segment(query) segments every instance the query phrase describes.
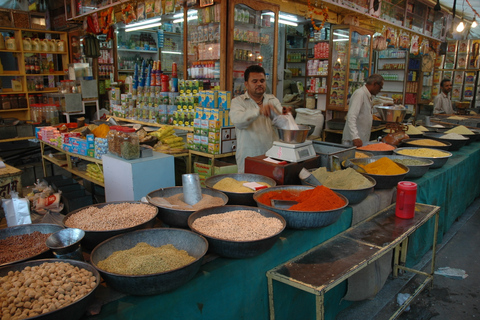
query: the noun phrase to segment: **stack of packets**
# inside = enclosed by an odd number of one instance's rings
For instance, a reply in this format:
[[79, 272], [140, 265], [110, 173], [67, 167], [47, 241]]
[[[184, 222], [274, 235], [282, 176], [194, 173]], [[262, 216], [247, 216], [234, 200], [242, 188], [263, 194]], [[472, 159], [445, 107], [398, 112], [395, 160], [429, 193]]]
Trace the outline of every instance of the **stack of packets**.
[[149, 133], [149, 135], [155, 136], [159, 141], [153, 148], [155, 151], [169, 154], [176, 154], [186, 152], [185, 143], [182, 137], [176, 136], [175, 132], [173, 127], [169, 126], [163, 126], [159, 130]]
[[103, 166], [96, 163], [88, 163], [87, 166], [86, 174], [90, 177], [101, 182], [104, 182], [103, 167]]

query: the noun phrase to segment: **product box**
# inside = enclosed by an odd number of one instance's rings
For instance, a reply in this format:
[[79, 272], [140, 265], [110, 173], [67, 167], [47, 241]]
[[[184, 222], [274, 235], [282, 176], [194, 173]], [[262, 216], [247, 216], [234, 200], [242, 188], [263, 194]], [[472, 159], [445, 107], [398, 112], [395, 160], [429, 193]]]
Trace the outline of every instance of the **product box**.
[[95, 157], [95, 150], [93, 149], [88, 149], [87, 152], [87, 156], [92, 157], [92, 158]]
[[207, 177], [211, 176], [211, 165], [198, 162], [194, 162], [194, 173], [198, 173], [200, 175], [209, 176]]
[[167, 117], [166, 115], [167, 120], [166, 124], [173, 125], [176, 111], [177, 111], [177, 106], [175, 105], [168, 105], [166, 106], [167, 110]]
[[218, 143], [208, 143], [208, 152], [209, 154], [213, 154], [215, 155], [220, 153], [220, 144]]
[[209, 120], [209, 125], [208, 130], [209, 128], [209, 133], [212, 132], [219, 133], [221, 128], [221, 122], [218, 120]]
[[235, 127], [222, 127], [220, 133], [220, 153], [226, 153], [235, 152], [236, 150], [236, 134]]
[[226, 110], [230, 110], [231, 100], [232, 100], [230, 91], [218, 91], [218, 99], [217, 97], [218, 104], [218, 108], [221, 109]]
[[220, 141], [220, 132], [218, 131], [209, 131], [208, 136], [208, 142], [211, 143], [219, 143]]
[[203, 136], [207, 137], [208, 140], [209, 124], [209, 120], [205, 119], [202, 119], [200, 123], [200, 135]]
[[200, 139], [200, 149], [199, 151], [207, 153], [208, 151], [208, 136], [201, 136]]
[[201, 136], [200, 135], [196, 135], [196, 133], [193, 138], [193, 146], [192, 150], [198, 151], [200, 150], [201, 138], [200, 140]]

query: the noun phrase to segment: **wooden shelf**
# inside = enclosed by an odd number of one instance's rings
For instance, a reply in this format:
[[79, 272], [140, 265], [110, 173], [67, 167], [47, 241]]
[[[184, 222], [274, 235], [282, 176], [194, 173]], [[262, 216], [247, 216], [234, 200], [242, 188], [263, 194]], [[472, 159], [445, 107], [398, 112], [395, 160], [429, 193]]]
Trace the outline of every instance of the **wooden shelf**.
[[20, 109], [10, 109], [0, 110], [0, 113], [13, 112], [22, 112], [29, 111], [29, 109], [27, 108], [22, 108]]
[[154, 127], [159, 127], [170, 126], [174, 128], [175, 129], [181, 130], [192, 131], [193, 133], [193, 127], [189, 127], [173, 126], [164, 124], [150, 123], [145, 122], [141, 121], [128, 119], [112, 116], [108, 117], [111, 118], [115, 119], [114, 120], [118, 122], [118, 121], [131, 123], [140, 124], [147, 126]]

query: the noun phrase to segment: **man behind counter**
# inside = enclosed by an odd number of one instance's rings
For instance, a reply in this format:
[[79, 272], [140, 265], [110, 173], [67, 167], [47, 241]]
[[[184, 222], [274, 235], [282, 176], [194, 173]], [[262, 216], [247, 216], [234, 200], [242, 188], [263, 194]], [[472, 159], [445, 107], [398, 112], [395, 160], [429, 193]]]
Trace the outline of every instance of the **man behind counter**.
[[262, 66], [252, 65], [245, 70], [244, 76], [246, 92], [232, 100], [230, 112], [230, 118], [236, 129], [237, 143], [236, 160], [239, 174], [244, 172], [244, 161], [246, 157], [252, 157], [264, 154], [272, 147], [274, 140], [279, 139], [275, 129], [272, 125], [271, 115], [282, 113], [282, 106], [279, 100], [273, 95], [269, 94], [265, 94], [266, 88], [266, 82], [265, 71]]
[[443, 114], [441, 113], [449, 114], [453, 114], [454, 112], [453, 110], [451, 101], [448, 96], [449, 93], [452, 89], [452, 84], [450, 80], [448, 79], [443, 79], [440, 84], [440, 87], [441, 93], [437, 95], [434, 99], [433, 104], [434, 102], [434, 107], [433, 114]]
[[373, 120], [372, 115], [372, 95], [377, 95], [381, 90], [383, 88], [384, 80], [382, 76], [378, 74], [373, 74], [368, 77], [365, 85], [359, 88], [352, 94], [346, 119], [346, 123], [343, 132], [342, 143], [346, 145], [360, 147], [364, 144], [369, 141], [370, 137], [372, 124]]

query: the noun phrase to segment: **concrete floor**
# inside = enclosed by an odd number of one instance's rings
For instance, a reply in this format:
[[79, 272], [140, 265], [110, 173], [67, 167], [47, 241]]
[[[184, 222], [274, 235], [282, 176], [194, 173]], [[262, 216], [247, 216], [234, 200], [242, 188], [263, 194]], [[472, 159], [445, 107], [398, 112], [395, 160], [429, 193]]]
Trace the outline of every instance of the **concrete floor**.
[[[403, 313], [398, 319], [407, 320], [443, 320], [480, 319], [480, 258], [477, 251], [480, 241], [480, 198], [478, 198], [456, 222], [445, 235], [442, 242], [438, 245], [435, 270], [442, 267], [458, 268], [466, 271], [469, 277], [459, 280], [436, 275], [434, 279], [433, 288], [428, 287], [410, 304], [411, 310]], [[413, 291], [417, 283], [424, 279], [408, 273], [394, 280], [390, 278], [384, 287], [374, 299], [358, 302], [340, 313], [337, 318], [342, 320], [359, 319], [363, 320], [368, 319], [380, 320], [389, 319], [398, 306], [396, 297], [398, 293], [408, 293]], [[426, 271], [430, 270], [431, 253], [427, 253], [424, 258], [416, 267]]]

